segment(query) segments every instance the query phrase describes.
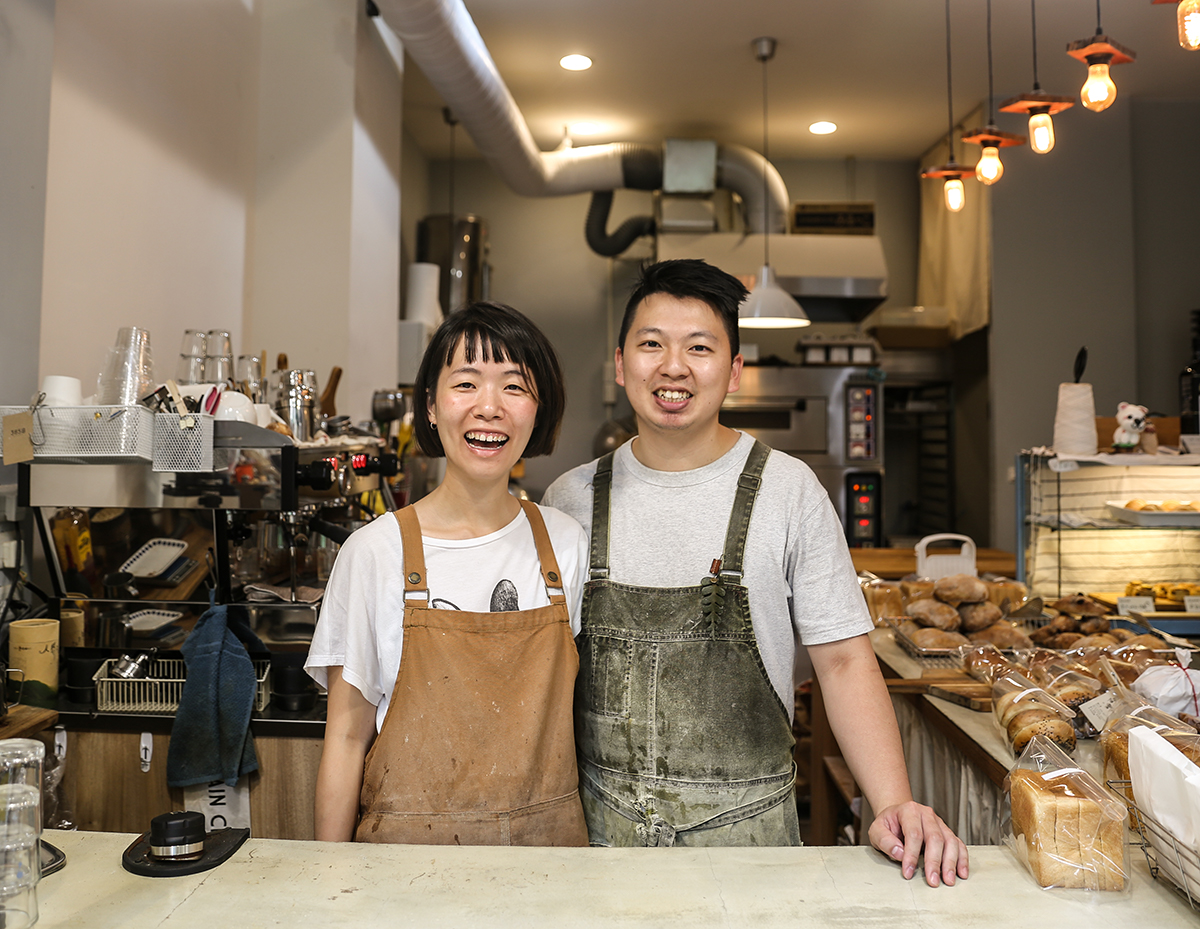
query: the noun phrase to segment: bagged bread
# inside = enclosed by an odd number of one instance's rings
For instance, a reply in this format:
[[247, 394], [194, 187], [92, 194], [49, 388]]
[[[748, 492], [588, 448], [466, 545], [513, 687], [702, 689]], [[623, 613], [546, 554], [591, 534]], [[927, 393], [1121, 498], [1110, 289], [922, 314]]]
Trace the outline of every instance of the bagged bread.
[[983, 601], [976, 603], [963, 603], [959, 605], [958, 610], [961, 620], [961, 629], [967, 633], [979, 631], [984, 629], [1000, 620], [1004, 616], [999, 606], [990, 601]]
[[[1075, 729], [1071, 723], [1076, 713], [1022, 674], [1010, 671], [997, 676], [993, 682], [993, 714], [997, 723], [1012, 743], [1018, 743], [1023, 747], [1036, 735], [1056, 743], [1065, 752], [1074, 752], [1076, 745]], [[1031, 710], [1044, 711], [1037, 713], [1026, 713]]]
[[997, 647], [989, 643], [979, 645], [974, 645], [960, 649], [960, 656], [967, 671], [973, 678], [990, 684], [1000, 674], [1019, 669], [1002, 654]]
[[870, 615], [877, 626], [881, 625], [884, 617], [896, 617], [904, 615], [904, 602], [903, 593], [899, 582], [876, 579], [865, 580], [861, 585]]
[[998, 577], [994, 579], [985, 581], [988, 592], [988, 600], [1007, 612], [1017, 609], [1028, 599], [1028, 589], [1023, 583], [1003, 577]]
[[[1101, 732], [1100, 743], [1102, 748], [1105, 780], [1130, 781], [1129, 760], [1129, 733], [1133, 728], [1148, 727], [1162, 735], [1176, 748], [1194, 762], [1200, 760], [1200, 736], [1181, 720], [1150, 706], [1137, 708], [1137, 715], [1130, 714], [1110, 719]], [[1131, 783], [1123, 789], [1129, 799], [1136, 801]]]
[[913, 578], [901, 579], [900, 584], [905, 606], [917, 600], [932, 598], [934, 589], [934, 581], [926, 578]]
[[973, 575], [963, 574], [956, 574], [940, 578], [935, 582], [933, 592], [936, 599], [955, 607], [964, 602], [979, 602], [988, 599], [988, 589], [986, 583]]
[[1044, 888], [1073, 888], [1108, 892], [1125, 890], [1130, 872], [1124, 842], [1125, 805], [1049, 741], [1034, 736], [1009, 775], [1010, 813], [1010, 844], [1029, 869], [1035, 880]]
[[922, 599], [909, 603], [906, 609], [906, 613], [922, 625], [929, 626], [948, 631], [956, 631], [962, 622], [957, 610], [948, 604], [932, 599]]

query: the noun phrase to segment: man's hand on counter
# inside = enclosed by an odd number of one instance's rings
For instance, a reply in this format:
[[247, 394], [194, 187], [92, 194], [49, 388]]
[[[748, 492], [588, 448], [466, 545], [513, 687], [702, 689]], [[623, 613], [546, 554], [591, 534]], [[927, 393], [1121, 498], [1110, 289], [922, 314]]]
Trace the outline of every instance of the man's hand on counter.
[[957, 878], [969, 878], [969, 864], [966, 846], [931, 808], [912, 801], [888, 807], [878, 813], [868, 832], [871, 844], [892, 859], [900, 863], [903, 876], [907, 880], [914, 877], [923, 846], [925, 876], [927, 883], [934, 888], [940, 884], [954, 885]]

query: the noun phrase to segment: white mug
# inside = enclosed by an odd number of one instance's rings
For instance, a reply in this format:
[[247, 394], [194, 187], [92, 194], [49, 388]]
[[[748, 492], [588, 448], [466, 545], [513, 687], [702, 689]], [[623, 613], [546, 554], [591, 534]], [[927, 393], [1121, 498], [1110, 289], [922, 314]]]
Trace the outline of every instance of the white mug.
[[74, 377], [51, 375], [46, 375], [43, 380], [41, 389], [45, 396], [45, 404], [49, 406], [77, 406], [82, 405], [81, 381]]

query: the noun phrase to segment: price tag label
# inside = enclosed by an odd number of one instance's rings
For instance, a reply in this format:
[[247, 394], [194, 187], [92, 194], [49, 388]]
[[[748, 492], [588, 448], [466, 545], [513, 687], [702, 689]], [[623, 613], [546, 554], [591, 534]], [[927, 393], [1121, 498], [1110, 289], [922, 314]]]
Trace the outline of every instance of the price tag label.
[[1117, 610], [1120, 615], [1127, 616], [1134, 612], [1141, 613], [1153, 613], [1155, 610], [1154, 598], [1147, 596], [1137, 596], [1133, 597], [1119, 597], [1117, 600]]
[[1185, 596], [1184, 601], [1184, 607], [1186, 612], [1193, 613], [1200, 613], [1200, 596]]
[[3, 465], [9, 465], [32, 460], [34, 456], [32, 439], [33, 429], [33, 417], [29, 411], [3, 416], [2, 427]]
[[1097, 697], [1082, 704], [1080, 708], [1086, 718], [1098, 730], [1102, 730], [1108, 719], [1111, 707], [1117, 696], [1116, 691], [1106, 691]]

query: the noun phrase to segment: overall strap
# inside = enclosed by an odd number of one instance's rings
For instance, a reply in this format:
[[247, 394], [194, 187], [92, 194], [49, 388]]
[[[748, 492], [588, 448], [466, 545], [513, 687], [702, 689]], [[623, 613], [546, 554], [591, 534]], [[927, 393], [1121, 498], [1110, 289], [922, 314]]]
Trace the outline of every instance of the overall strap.
[[521, 506], [530, 524], [534, 539], [540, 564], [540, 568], [551, 604], [565, 603], [562, 577], [543, 518], [537, 506], [528, 500], [520, 500]]
[[769, 447], [755, 440], [742, 472], [738, 479], [738, 484], [726, 534], [720, 574], [740, 578], [742, 574], [744, 551], [750, 519], [761, 482], [761, 475], [770, 451]]
[[[405, 571], [405, 606], [424, 610], [430, 601], [425, 566], [422, 537], [418, 519], [414, 509], [411, 505], [394, 512], [401, 532]], [[424, 598], [416, 597], [410, 599], [409, 595], [424, 593]]]
[[589, 572], [589, 580], [607, 579], [609, 570], [610, 505], [614, 452], [610, 452], [599, 460], [593, 479], [593, 505], [591, 527], [591, 538]]

